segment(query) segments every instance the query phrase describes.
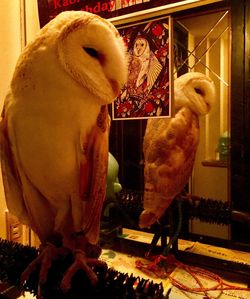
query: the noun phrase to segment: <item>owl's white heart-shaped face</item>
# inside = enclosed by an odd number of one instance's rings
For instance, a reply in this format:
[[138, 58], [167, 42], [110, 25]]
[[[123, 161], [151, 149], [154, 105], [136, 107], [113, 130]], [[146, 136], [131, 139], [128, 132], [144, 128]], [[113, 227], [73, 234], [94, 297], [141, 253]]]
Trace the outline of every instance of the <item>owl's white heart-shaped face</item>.
[[174, 85], [175, 107], [177, 110], [183, 107], [187, 107], [191, 109], [195, 114], [199, 115], [203, 115], [207, 114], [210, 110], [212, 106], [215, 99], [215, 87], [213, 82], [210, 78], [203, 74], [196, 72], [191, 72], [183, 75], [175, 80]]
[[107, 21], [96, 16], [83, 13], [85, 18], [80, 18], [68, 26], [64, 28], [58, 39], [58, 49], [60, 60], [66, 70], [78, 83], [83, 85], [102, 99], [104, 103], [110, 103], [118, 94], [121, 88], [126, 81], [127, 77], [127, 71], [126, 50], [123, 41], [118, 32], [112, 24]]
[[148, 46], [148, 43], [146, 39], [144, 38], [137, 38], [134, 44], [133, 51], [134, 51], [134, 55], [139, 57], [140, 56], [143, 54]]
[[[60, 14], [40, 30], [35, 40], [28, 45], [20, 57], [13, 80], [14, 89], [24, 89], [31, 85], [31, 81], [40, 80], [45, 86], [45, 82], [54, 80], [55, 84], [60, 81], [69, 81], [69, 79], [95, 96], [101, 104], [106, 104], [112, 102], [116, 97], [127, 79], [127, 52], [123, 40], [112, 23], [96, 15], [87, 12], [79, 11], [67, 11]], [[19, 83], [14, 83], [17, 79]]]

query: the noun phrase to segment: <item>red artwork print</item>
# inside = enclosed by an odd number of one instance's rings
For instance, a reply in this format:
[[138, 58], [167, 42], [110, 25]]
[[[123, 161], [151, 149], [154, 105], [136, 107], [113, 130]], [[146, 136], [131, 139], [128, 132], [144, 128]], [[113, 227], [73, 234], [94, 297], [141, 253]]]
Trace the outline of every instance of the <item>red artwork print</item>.
[[120, 29], [118, 29], [127, 46], [129, 59], [128, 68], [128, 79], [120, 94], [113, 104], [113, 119], [139, 118], [160, 117], [170, 117], [169, 90], [171, 75], [169, 60], [170, 54], [169, 35], [169, 18], [165, 18], [160, 20], [142, 23], [137, 25], [130, 26]]
[[161, 36], [163, 33], [163, 29], [161, 25], [160, 24], [156, 24], [152, 29], [153, 34], [156, 36]]
[[145, 105], [145, 110], [147, 113], [151, 113], [154, 109], [154, 107], [152, 103], [151, 102], [147, 102]]

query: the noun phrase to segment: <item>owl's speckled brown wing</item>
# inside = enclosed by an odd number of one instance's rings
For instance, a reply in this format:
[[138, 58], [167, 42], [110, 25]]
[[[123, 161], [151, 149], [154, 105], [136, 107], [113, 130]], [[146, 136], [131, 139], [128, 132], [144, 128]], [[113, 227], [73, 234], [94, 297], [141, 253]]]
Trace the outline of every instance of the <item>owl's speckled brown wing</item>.
[[101, 212], [104, 198], [105, 198], [108, 161], [108, 140], [110, 124], [110, 118], [107, 110], [107, 106], [102, 106], [95, 125], [92, 129], [88, 137], [88, 142], [85, 149], [85, 157], [81, 164], [80, 173], [80, 193], [82, 198], [86, 203], [86, 210], [87, 212], [83, 219], [82, 227], [90, 243], [95, 244], [97, 243], [99, 237], [100, 221]]
[[199, 141], [199, 123], [197, 115], [188, 108], [183, 106], [176, 114], [174, 118], [168, 119], [149, 119], [144, 138], [144, 142], [143, 146], [145, 162], [144, 173], [145, 184], [144, 201], [144, 210], [140, 217], [140, 227], [146, 227], [152, 224], [159, 219], [177, 194], [182, 191], [188, 180], [192, 172], [196, 152]]

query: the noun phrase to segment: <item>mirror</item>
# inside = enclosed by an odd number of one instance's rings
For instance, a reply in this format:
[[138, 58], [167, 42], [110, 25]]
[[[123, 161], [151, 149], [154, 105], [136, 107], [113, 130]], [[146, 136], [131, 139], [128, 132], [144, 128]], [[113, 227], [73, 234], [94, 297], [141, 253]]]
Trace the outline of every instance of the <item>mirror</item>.
[[[230, 204], [229, 179], [230, 170], [229, 165], [230, 116], [230, 67], [231, 55], [230, 24], [230, 13], [227, 9], [218, 11], [179, 14], [173, 17], [174, 53], [174, 78], [179, 76], [189, 71], [196, 71], [206, 74], [214, 81], [216, 89], [216, 101], [212, 110], [207, 116], [200, 118], [200, 142], [196, 157], [193, 173], [188, 185], [188, 192], [204, 199], [210, 199]], [[123, 121], [112, 121], [110, 137], [110, 151], [119, 162], [119, 179], [125, 193], [132, 195], [134, 201], [136, 196], [141, 198], [144, 190], [144, 168], [142, 144], [147, 120], [125, 120]], [[213, 224], [195, 219], [190, 220], [186, 218], [183, 226], [192, 234], [209, 236], [215, 238], [230, 239], [230, 226]], [[140, 199], [137, 199], [137, 204], [133, 203], [134, 211], [130, 209], [130, 215], [136, 219], [140, 208]], [[128, 194], [124, 201], [130, 201]], [[125, 226], [130, 226], [127, 221]]]
[[[196, 155], [196, 159], [192, 175], [189, 186], [190, 193], [202, 198], [216, 200], [224, 202], [229, 202], [229, 171], [228, 162], [229, 158], [230, 118], [230, 101], [229, 97], [230, 93], [230, 49], [230, 14], [228, 10], [223, 11], [213, 12], [199, 15], [185, 16], [174, 19], [174, 28], [183, 28], [187, 33], [187, 47], [182, 44], [182, 40], [175, 39], [175, 44], [187, 53], [186, 57], [179, 59], [175, 73], [184, 66], [190, 71], [197, 71], [208, 75], [214, 82], [216, 89], [216, 100], [213, 107], [208, 115], [200, 118], [200, 143]], [[190, 223], [190, 231], [196, 234], [222, 238], [226, 239], [230, 238], [230, 226], [211, 224], [197, 220], [192, 220]]]

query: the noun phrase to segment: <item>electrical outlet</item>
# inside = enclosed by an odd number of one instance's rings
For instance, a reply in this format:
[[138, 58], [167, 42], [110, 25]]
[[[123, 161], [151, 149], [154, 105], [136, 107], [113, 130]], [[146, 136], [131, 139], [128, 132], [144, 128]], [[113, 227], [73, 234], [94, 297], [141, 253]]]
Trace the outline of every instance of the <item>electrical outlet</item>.
[[5, 212], [6, 218], [6, 226], [7, 240], [17, 242], [22, 243], [23, 239], [23, 229], [22, 225], [16, 216], [12, 215], [7, 211]]

